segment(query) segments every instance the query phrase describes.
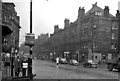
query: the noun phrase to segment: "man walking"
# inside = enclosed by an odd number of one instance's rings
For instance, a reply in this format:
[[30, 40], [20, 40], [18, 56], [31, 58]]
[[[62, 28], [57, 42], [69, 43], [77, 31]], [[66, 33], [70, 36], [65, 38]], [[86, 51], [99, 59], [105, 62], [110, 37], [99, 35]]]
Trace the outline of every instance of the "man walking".
[[56, 66], [58, 69], [59, 65], [59, 55], [56, 59], [56, 62], [57, 66]]

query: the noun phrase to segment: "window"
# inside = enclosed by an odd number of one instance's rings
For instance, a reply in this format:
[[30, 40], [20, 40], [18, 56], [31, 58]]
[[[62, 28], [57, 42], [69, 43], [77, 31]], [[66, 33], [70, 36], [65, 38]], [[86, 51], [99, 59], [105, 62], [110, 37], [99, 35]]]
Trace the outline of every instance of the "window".
[[95, 15], [101, 16], [103, 14], [99, 11], [97, 11], [96, 10]]
[[5, 22], [7, 22], [7, 18], [8, 17], [4, 16]]
[[97, 56], [95, 56], [95, 59], [97, 59]]
[[117, 43], [114, 44], [114, 49], [117, 49]]
[[117, 30], [117, 26], [113, 26], [112, 29], [113, 30]]
[[111, 49], [117, 49], [117, 44], [116, 43], [112, 43], [111, 45]]
[[114, 49], [114, 45], [112, 43], [111, 48], [112, 49]]
[[112, 33], [112, 39], [115, 39], [115, 35], [116, 34]]
[[117, 26], [115, 26], [115, 30], [117, 30]]

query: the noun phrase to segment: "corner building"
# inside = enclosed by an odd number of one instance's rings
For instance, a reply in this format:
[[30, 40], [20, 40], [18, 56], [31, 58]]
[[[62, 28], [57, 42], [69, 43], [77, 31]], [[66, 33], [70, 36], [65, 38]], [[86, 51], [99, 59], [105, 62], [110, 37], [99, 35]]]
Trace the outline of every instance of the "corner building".
[[[13, 47], [15, 49], [13, 50], [15, 54], [15, 50], [17, 50], [18, 52], [19, 48], [19, 35], [20, 27], [21, 29], [19, 22], [20, 24], [20, 18], [21, 17], [17, 16], [17, 12], [16, 12], [14, 3], [12, 3], [4, 2], [0, 1], [0, 32], [1, 30], [0, 35], [0, 53], [2, 53], [2, 52], [11, 54], [13, 52], [11, 51]], [[1, 60], [1, 55], [0, 58]]]
[[13, 49], [18, 50], [19, 48], [19, 32], [21, 27], [20, 26], [20, 18], [21, 17], [17, 16], [17, 12], [16, 12], [14, 3], [2, 2], [2, 44], [3, 42], [2, 52], [9, 53], [11, 53], [11, 48], [15, 48]]
[[70, 20], [69, 19], [65, 19], [64, 22], [64, 29], [60, 29], [58, 25], [55, 25], [54, 28], [54, 33], [52, 34], [51, 35], [49, 40], [50, 44], [50, 55], [54, 56], [54, 58], [58, 56], [62, 57], [66, 57], [68, 60], [73, 59], [75, 59], [79, 61], [80, 62], [86, 61], [88, 59], [92, 59], [96, 61], [97, 62], [102, 62], [106, 59], [111, 59], [117, 56], [117, 51], [118, 31], [118, 18], [109, 13], [109, 7], [107, 6], [103, 7], [105, 8], [103, 9], [97, 6], [97, 3], [94, 4], [93, 4], [91, 9], [85, 13], [85, 11], [84, 7], [79, 7], [78, 12], [78, 18], [74, 21], [76, 22], [70, 22]]

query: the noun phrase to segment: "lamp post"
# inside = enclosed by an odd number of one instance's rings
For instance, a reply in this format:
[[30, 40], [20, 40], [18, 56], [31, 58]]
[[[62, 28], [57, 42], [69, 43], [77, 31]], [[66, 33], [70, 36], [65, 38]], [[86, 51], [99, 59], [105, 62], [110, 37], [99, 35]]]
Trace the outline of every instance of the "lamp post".
[[[30, 47], [30, 52], [29, 50], [30, 56], [28, 59], [28, 77], [30, 77], [30, 79], [34, 79], [33, 78], [32, 74], [33, 76], [32, 71], [32, 45], [28, 46]], [[32, 0], [30, 2], [30, 32], [32, 35]]]

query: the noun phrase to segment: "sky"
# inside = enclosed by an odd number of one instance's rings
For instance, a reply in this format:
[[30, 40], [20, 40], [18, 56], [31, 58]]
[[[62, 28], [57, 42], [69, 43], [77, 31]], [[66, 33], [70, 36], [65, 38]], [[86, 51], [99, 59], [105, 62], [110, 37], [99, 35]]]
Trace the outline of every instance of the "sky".
[[[118, 8], [118, 3], [120, 0], [32, 0], [33, 4], [33, 33], [34, 33], [36, 37], [42, 33], [49, 33], [49, 34], [53, 33], [54, 29], [54, 25], [59, 25], [59, 28], [64, 28], [64, 19], [67, 18], [71, 21], [69, 22], [73, 22], [77, 19], [78, 13], [79, 6], [80, 7], [84, 7], [86, 12], [92, 8], [92, 4], [95, 4], [97, 1], [97, 5], [103, 9], [104, 9], [105, 6], [109, 6], [110, 11], [109, 12], [113, 15], [115, 16], [116, 12], [116, 11]], [[25, 40], [25, 33], [29, 33], [30, 29], [30, 0], [1, 0], [4, 2], [13, 2], [15, 5], [15, 9], [17, 12], [18, 16], [20, 16], [20, 27], [21, 25], [20, 34], [20, 44], [24, 42]]]

